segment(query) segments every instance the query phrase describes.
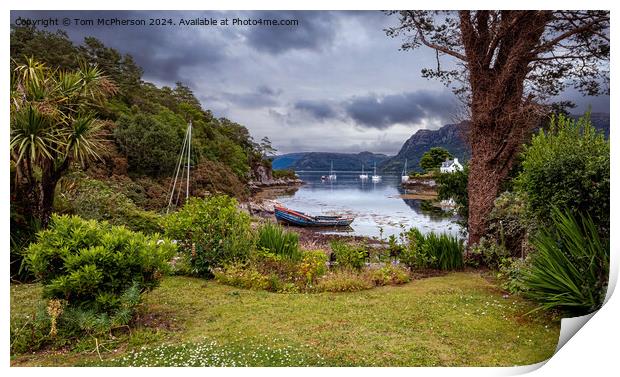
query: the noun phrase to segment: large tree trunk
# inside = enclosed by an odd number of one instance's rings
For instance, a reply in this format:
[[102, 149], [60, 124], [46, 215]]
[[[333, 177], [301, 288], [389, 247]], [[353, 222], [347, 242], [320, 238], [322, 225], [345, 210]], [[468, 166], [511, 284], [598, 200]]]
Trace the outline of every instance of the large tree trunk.
[[50, 220], [53, 209], [53, 205], [54, 195], [58, 180], [47, 180], [40, 183], [40, 191], [39, 202], [37, 208], [37, 212], [36, 217], [38, 218], [43, 229], [47, 228]]
[[514, 21], [516, 26], [506, 26], [501, 44], [493, 61], [487, 61], [490, 40], [486, 24], [486, 13], [480, 13], [478, 31], [474, 29], [469, 11], [461, 11], [461, 32], [467, 59], [471, 89], [471, 125], [469, 139], [472, 152], [468, 185], [469, 209], [468, 228], [470, 245], [475, 245], [486, 232], [488, 227], [488, 216], [501, 187], [508, 176], [516, 155], [525, 138], [539, 119], [536, 105], [528, 98], [524, 98], [524, 82], [529, 71], [528, 67], [529, 61], [528, 54], [538, 42], [550, 15], [545, 13], [520, 13], [512, 15], [504, 11], [505, 22], [509, 24]]
[[506, 179], [511, 167], [518, 143], [505, 143], [502, 152], [498, 154], [498, 149], [501, 148], [503, 142], [496, 133], [481, 134], [480, 132], [472, 132], [472, 157], [470, 161], [468, 187], [469, 209], [468, 227], [469, 237], [468, 245], [477, 244], [488, 229], [488, 216], [493, 208], [495, 199], [499, 194], [502, 184]]

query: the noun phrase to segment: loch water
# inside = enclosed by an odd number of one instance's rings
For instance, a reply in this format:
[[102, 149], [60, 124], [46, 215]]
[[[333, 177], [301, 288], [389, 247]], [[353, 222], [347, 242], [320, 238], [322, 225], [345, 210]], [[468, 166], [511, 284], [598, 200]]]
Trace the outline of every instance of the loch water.
[[461, 228], [456, 222], [459, 218], [450, 211], [433, 206], [428, 200], [408, 199], [406, 190], [400, 186], [401, 175], [383, 175], [380, 182], [371, 182], [372, 171], [368, 172], [369, 178], [364, 180], [359, 178], [361, 172], [337, 171], [335, 180], [322, 180], [321, 177], [330, 174], [326, 171], [297, 171], [298, 176], [306, 183], [295, 192], [279, 196], [277, 200], [287, 207], [313, 215], [346, 214], [356, 216], [350, 228], [337, 228], [320, 230], [321, 232], [386, 238], [392, 235], [399, 235], [405, 229], [415, 227], [424, 233], [432, 232], [439, 233], [446, 233], [458, 236]]

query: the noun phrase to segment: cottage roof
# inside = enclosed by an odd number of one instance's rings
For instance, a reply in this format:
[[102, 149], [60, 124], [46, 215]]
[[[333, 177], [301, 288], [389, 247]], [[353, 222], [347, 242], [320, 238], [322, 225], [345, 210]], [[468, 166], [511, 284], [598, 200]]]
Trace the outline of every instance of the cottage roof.
[[450, 167], [454, 164], [454, 160], [447, 160], [443, 162], [442, 161], [442, 166], [440, 166], [444, 168], [448, 168]]

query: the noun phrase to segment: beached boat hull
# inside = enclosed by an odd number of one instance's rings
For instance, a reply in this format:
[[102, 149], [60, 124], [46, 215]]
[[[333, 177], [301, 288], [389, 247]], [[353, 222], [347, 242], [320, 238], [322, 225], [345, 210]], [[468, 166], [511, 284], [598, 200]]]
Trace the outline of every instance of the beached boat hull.
[[355, 218], [346, 216], [313, 216], [300, 212], [288, 209], [288, 208], [276, 206], [274, 209], [275, 216], [277, 220], [285, 222], [292, 225], [301, 226], [312, 227], [349, 226]]

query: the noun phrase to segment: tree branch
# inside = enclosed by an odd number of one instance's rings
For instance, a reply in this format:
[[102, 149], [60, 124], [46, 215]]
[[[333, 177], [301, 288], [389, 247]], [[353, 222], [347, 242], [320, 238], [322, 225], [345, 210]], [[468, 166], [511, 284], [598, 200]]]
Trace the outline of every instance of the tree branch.
[[609, 18], [596, 18], [589, 22], [584, 25], [565, 32], [557, 37], [542, 44], [536, 48], [532, 51], [532, 55], [534, 55], [545, 51], [550, 48], [551, 48], [561, 41], [579, 33], [586, 31], [598, 23], [602, 21], [609, 21]]
[[444, 46], [439, 45], [431, 42], [427, 40], [424, 34], [424, 30], [422, 28], [415, 15], [410, 14], [411, 17], [419, 37], [420, 41], [426, 46], [456, 58], [463, 61], [467, 61], [467, 58], [462, 54], [456, 51], [450, 49]]

